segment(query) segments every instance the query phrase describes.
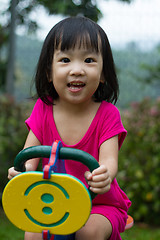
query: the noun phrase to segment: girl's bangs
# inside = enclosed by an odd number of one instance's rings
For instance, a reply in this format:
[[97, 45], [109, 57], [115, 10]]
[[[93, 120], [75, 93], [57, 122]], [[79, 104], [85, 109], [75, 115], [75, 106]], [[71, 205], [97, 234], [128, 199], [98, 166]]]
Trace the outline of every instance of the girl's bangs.
[[56, 35], [55, 44], [55, 49], [59, 49], [62, 51], [77, 48], [91, 49], [91, 51], [98, 52], [102, 51], [101, 50], [100, 37], [99, 33], [94, 30], [93, 32], [92, 29], [86, 29], [85, 26], [82, 26], [81, 29], [77, 26], [73, 27], [74, 26], [70, 26], [67, 28], [63, 27]]

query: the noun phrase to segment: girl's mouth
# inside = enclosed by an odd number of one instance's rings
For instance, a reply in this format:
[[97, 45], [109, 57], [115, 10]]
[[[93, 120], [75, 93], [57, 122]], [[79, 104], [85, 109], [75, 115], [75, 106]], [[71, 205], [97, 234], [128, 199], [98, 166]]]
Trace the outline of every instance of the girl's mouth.
[[82, 89], [85, 85], [85, 83], [81, 82], [71, 82], [67, 84], [67, 88], [68, 86], [70, 90], [76, 92], [74, 91], [78, 91]]

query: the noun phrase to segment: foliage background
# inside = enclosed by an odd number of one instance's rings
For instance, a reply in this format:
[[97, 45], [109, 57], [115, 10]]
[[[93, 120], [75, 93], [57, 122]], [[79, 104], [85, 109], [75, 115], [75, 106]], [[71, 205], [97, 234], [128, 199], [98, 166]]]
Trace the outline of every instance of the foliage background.
[[123, 188], [132, 202], [132, 206], [130, 210], [130, 214], [134, 217], [135, 221], [140, 221], [151, 224], [159, 225], [160, 207], [160, 186], [159, 182], [160, 170], [160, 98], [154, 101], [149, 98], [146, 98], [140, 102], [136, 102], [132, 103], [130, 109], [123, 111], [123, 121], [128, 133], [127, 139], [124, 143], [120, 152], [119, 159], [119, 173], [118, 178], [120, 186]]
[[3, 189], [6, 184], [8, 180], [7, 179], [8, 168], [12, 166], [13, 165], [13, 161], [18, 152], [22, 149], [27, 134], [27, 130], [24, 125], [24, 121], [27, 116], [29, 113], [27, 115], [27, 111], [29, 108], [29, 104], [25, 105], [26, 104], [17, 104], [13, 98], [8, 96], [2, 95], [0, 97], [0, 152], [0, 166], [1, 164], [0, 171], [0, 199], [2, 194]]
[[[118, 50], [113, 48], [113, 52], [120, 84], [120, 96], [118, 106], [121, 110], [124, 125], [128, 132], [127, 138], [120, 152], [119, 163], [119, 173], [118, 178], [120, 186], [125, 190], [132, 202], [132, 206], [129, 213], [134, 216], [135, 222], [140, 221], [152, 224], [159, 225], [160, 206], [160, 202], [159, 198], [160, 194], [159, 180], [160, 172], [160, 102], [159, 98], [160, 88], [160, 45], [148, 51], [142, 51], [135, 43], [130, 43], [126, 48]], [[40, 51], [42, 43], [36, 39], [25, 37], [17, 37], [16, 48], [16, 69], [14, 77], [15, 83], [15, 93], [14, 98], [3, 94], [5, 81], [7, 48], [3, 44], [7, 42], [8, 38], [8, 31], [9, 23], [5, 26], [0, 25], [0, 95], [0, 162], [1, 166], [0, 171], [0, 196], [2, 193], [3, 189], [7, 182], [7, 169], [13, 165], [13, 160], [18, 152], [22, 149], [27, 133], [24, 120], [29, 116], [34, 103], [28, 100], [30, 93], [30, 83], [33, 77], [36, 64]], [[24, 9], [20, 8], [18, 23], [19, 25], [25, 23], [29, 30], [34, 31], [37, 27], [36, 23], [32, 22], [28, 22], [28, 15], [32, 9], [32, 4]], [[48, 4], [53, 1], [44, 1], [38, 1]], [[53, 2], [58, 5], [62, 2], [58, 0]], [[100, 17], [98, 9], [96, 16]], [[63, 14], [65, 9], [61, 9]], [[80, 11], [78, 7], [76, 11]], [[25, 1], [20, 1], [26, 3]]]

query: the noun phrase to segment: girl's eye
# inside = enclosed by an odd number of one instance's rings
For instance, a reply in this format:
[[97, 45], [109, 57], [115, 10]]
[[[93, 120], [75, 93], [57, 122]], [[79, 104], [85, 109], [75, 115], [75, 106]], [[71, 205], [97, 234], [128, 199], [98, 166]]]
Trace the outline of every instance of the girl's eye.
[[93, 63], [94, 61], [94, 59], [92, 58], [86, 58], [85, 61], [87, 63]]
[[68, 58], [63, 58], [62, 57], [61, 62], [66, 63], [70, 62], [70, 59]]

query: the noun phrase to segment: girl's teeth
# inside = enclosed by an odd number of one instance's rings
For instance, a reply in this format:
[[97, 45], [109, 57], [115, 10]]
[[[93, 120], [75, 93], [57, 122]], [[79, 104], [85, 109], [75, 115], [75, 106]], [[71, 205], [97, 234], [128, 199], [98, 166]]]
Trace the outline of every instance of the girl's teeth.
[[86, 84], [80, 83], [70, 83], [69, 82], [68, 87], [74, 88], [78, 87], [82, 87]]
[[72, 86], [69, 88], [73, 89], [77, 89], [77, 87]]

